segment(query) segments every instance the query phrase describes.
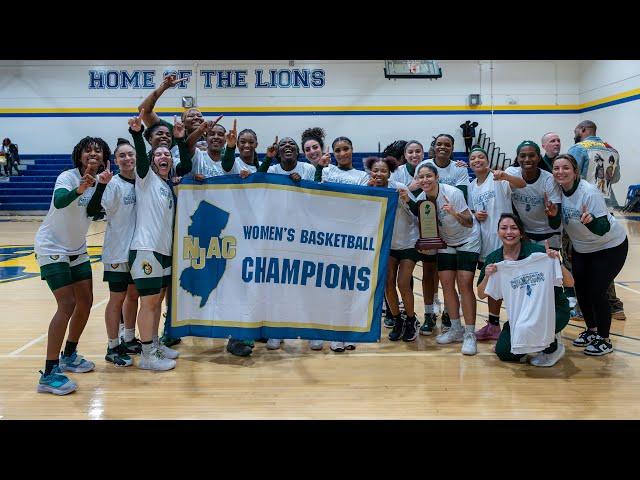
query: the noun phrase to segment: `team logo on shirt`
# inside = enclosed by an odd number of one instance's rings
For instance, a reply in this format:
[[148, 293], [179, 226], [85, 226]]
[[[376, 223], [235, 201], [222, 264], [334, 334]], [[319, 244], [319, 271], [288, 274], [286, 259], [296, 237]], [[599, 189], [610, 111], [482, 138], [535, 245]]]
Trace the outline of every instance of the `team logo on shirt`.
[[119, 266], [119, 264], [111, 264], [111, 266], [114, 270], [118, 268]]
[[143, 261], [142, 266], [143, 270], [146, 275], [151, 275], [151, 274], [153, 271], [151, 264], [150, 265], [147, 261]]
[[544, 282], [544, 274], [541, 272], [532, 272], [513, 278], [510, 282], [512, 289], [525, 288], [526, 290], [526, 295], [530, 297], [533, 292], [533, 288], [536, 285]]
[[[0, 247], [0, 284], [7, 282], [21, 280], [30, 278], [40, 276], [40, 268], [37, 262], [37, 257], [34, 251], [33, 245], [12, 245]], [[91, 263], [100, 262], [101, 258], [102, 247], [94, 246], [87, 249]], [[59, 259], [60, 255], [48, 256], [54, 261]]]
[[562, 212], [563, 220], [565, 224], [568, 224], [571, 219], [575, 219], [579, 221], [580, 221], [582, 214], [580, 210], [562, 205]]

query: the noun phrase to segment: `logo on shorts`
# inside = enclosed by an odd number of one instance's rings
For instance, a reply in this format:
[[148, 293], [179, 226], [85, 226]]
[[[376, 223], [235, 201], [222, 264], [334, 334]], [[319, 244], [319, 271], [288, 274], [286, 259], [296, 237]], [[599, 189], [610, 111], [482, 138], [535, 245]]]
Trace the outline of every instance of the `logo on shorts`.
[[149, 275], [153, 272], [152, 267], [148, 262], [144, 261], [142, 265], [144, 273], [147, 275]]
[[50, 259], [55, 261], [59, 259], [59, 255], [54, 255], [50, 256]]
[[119, 266], [119, 264], [111, 264], [111, 266], [113, 269], [117, 269]]

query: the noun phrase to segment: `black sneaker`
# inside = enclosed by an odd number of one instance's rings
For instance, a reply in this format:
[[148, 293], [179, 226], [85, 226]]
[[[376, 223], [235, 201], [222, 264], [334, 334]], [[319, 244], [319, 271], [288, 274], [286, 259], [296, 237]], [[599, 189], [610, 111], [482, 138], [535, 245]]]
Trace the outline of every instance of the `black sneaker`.
[[585, 347], [591, 344], [597, 337], [596, 332], [586, 329], [571, 343], [577, 347]]
[[451, 321], [448, 312], [443, 312], [441, 316], [441, 332], [444, 333], [448, 331], [451, 327]]
[[385, 317], [383, 323], [386, 328], [393, 328], [395, 325], [395, 318], [390, 315], [389, 315]]
[[137, 355], [141, 354], [142, 350], [142, 344], [138, 338], [134, 338], [131, 342], [122, 341], [120, 345], [125, 349], [125, 353], [129, 355]]
[[406, 342], [414, 341], [417, 337], [418, 333], [417, 330], [419, 323], [415, 315], [412, 317], [410, 317], [405, 320], [404, 331], [402, 336], [402, 340]]
[[429, 336], [433, 334], [434, 329], [436, 325], [436, 315], [433, 313], [425, 313], [424, 318], [425, 318], [424, 322], [419, 331], [420, 335]]
[[126, 347], [121, 343], [116, 347], [112, 349], [107, 347], [107, 352], [105, 356], [105, 361], [112, 363], [116, 366], [124, 367], [129, 366], [133, 364], [133, 360], [126, 352]]
[[181, 343], [181, 339], [180, 338], [176, 338], [163, 335], [160, 339], [160, 343], [168, 347], [171, 347], [180, 343]]
[[252, 351], [252, 348], [244, 343], [242, 340], [229, 339], [228, 344], [227, 342], [226, 350], [230, 353], [236, 356], [245, 357], [251, 355]]
[[405, 322], [403, 318], [399, 314], [395, 319], [395, 324], [392, 330], [389, 334], [389, 340], [396, 341], [400, 340], [403, 334]]
[[584, 349], [584, 354], [592, 356], [602, 356], [611, 353], [613, 349], [611, 341], [603, 338], [596, 334], [596, 338]]

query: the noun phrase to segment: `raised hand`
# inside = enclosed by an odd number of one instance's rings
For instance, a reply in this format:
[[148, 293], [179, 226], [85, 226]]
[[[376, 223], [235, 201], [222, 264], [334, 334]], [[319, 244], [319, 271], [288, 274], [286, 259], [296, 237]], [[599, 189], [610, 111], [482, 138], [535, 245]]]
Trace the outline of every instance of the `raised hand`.
[[407, 188], [412, 192], [418, 189], [420, 189], [420, 186], [417, 180], [412, 180], [412, 181], [408, 186]]
[[494, 170], [493, 173], [494, 180], [508, 180], [507, 175], [503, 170]]
[[237, 122], [234, 118], [233, 127], [226, 133], [225, 137], [227, 146], [234, 149], [237, 143]]
[[551, 202], [549, 200], [546, 192], [544, 193], [544, 197], [545, 213], [550, 217], [554, 217], [558, 212], [558, 205]]
[[88, 160], [87, 166], [84, 172], [84, 173], [90, 175], [93, 179], [95, 176], [99, 169], [101, 164], [100, 163], [97, 159], [93, 158], [92, 158]]
[[582, 213], [580, 221], [585, 225], [592, 222], [594, 219], [592, 215], [588, 212], [586, 205], [583, 204], [582, 209]]
[[77, 188], [78, 195], [84, 193], [87, 189], [91, 187], [95, 184], [95, 180], [92, 175], [86, 173], [82, 176], [80, 184]]
[[449, 200], [446, 195], [443, 195], [445, 202], [445, 203], [442, 208], [443, 210], [444, 211], [452, 215], [456, 215], [457, 211], [456, 213], [454, 206], [451, 205]]
[[367, 184], [367, 186], [373, 187], [374, 185], [375, 187], [375, 180], [373, 178], [369, 177]]
[[486, 221], [488, 217], [488, 213], [485, 211], [476, 211], [474, 215], [478, 221], [482, 222]]
[[110, 169], [110, 161], [107, 161], [107, 165], [105, 170], [101, 173], [99, 174], [97, 178], [99, 183], [103, 184], [107, 184], [112, 179], [113, 175]]
[[185, 137], [186, 131], [184, 125], [182, 121], [178, 116], [174, 116], [173, 138], [180, 139]]
[[331, 162], [331, 157], [330, 148], [328, 145], [326, 148], [326, 152], [322, 155], [318, 162], [318, 164], [324, 167], [328, 166]]
[[168, 75], [164, 77], [160, 87], [163, 91], [168, 89], [182, 82], [184, 80], [178, 80], [176, 76], [174, 75]]
[[278, 136], [276, 136], [275, 139], [274, 143], [268, 147], [266, 152], [266, 156], [272, 159], [276, 157], [278, 150]]
[[399, 199], [405, 203], [408, 203], [409, 201], [409, 195], [407, 191], [407, 190], [402, 189], [398, 189], [399, 197]]
[[128, 124], [132, 131], [136, 132], [140, 132], [142, 128], [142, 117], [144, 114], [144, 108], [142, 108], [139, 113], [138, 116], [131, 118], [128, 120]]

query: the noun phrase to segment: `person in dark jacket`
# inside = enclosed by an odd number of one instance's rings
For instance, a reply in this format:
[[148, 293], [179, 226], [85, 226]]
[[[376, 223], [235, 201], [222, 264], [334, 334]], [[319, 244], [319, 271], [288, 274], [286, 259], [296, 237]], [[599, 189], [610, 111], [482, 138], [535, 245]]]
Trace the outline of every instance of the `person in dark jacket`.
[[6, 164], [4, 165], [5, 175], [11, 176], [12, 168], [15, 168], [16, 174], [20, 175], [18, 167], [20, 163], [20, 159], [17, 145], [13, 144], [9, 138], [5, 138], [2, 143], [2, 148], [5, 154], [6, 160]]

